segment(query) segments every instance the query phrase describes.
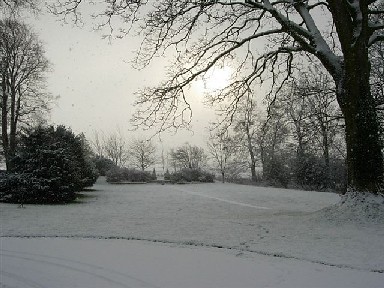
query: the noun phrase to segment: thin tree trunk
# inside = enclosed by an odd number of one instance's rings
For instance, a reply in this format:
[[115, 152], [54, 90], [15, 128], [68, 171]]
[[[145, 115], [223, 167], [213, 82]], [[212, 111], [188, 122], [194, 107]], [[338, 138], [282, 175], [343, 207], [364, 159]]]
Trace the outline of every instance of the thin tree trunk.
[[252, 136], [251, 138], [249, 127], [247, 123], [246, 125], [246, 130], [247, 138], [248, 150], [250, 155], [251, 163], [250, 170], [251, 168], [251, 180], [252, 182], [256, 182], [257, 181], [256, 172], [256, 159], [253, 148], [252, 141]]
[[7, 77], [6, 72], [4, 67], [1, 68], [3, 68], [2, 75], [2, 115], [1, 117], [2, 121], [1, 125], [2, 131], [2, 146], [4, 155], [6, 162], [6, 167], [8, 171], [9, 169], [10, 164], [9, 161], [9, 148], [8, 127], [8, 94], [6, 82], [7, 82]]
[[330, 181], [331, 177], [330, 172], [330, 163], [329, 148], [328, 131], [324, 123], [321, 123], [322, 137], [323, 154], [325, 166], [325, 171], [327, 179], [325, 180], [326, 188], [330, 188], [331, 184]]

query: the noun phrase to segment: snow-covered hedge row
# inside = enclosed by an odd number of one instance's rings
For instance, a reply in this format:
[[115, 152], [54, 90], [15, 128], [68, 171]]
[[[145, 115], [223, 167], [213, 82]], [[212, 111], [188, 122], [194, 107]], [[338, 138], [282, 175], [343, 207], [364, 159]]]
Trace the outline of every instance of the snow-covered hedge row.
[[124, 168], [115, 167], [111, 169], [106, 173], [106, 178], [107, 182], [113, 183], [120, 182], [150, 182], [148, 181], [156, 180], [156, 176], [155, 176], [150, 173], [146, 171], [142, 171], [134, 169]]
[[198, 169], [183, 169], [181, 170], [170, 174], [169, 179], [172, 183], [187, 182], [214, 182], [214, 175], [205, 171]]

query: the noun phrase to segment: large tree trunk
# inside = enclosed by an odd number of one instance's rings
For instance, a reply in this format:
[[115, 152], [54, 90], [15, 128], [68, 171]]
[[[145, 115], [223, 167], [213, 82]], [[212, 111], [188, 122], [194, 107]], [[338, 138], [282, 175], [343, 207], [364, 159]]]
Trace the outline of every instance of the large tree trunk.
[[359, 49], [357, 47], [353, 52], [346, 55], [344, 62], [344, 74], [341, 79], [337, 84], [337, 94], [338, 100], [345, 118], [345, 125], [347, 152], [348, 184], [348, 189], [377, 193], [383, 183], [383, 176], [384, 172], [383, 161], [383, 157], [380, 144], [379, 133], [379, 124], [377, 116], [373, 97], [370, 91], [369, 77], [370, 69], [367, 49], [363, 47]]
[[[320, 58], [335, 80], [337, 98], [345, 119], [346, 144], [347, 148], [348, 189], [366, 192], [378, 193], [382, 187], [384, 170], [383, 163], [383, 156], [379, 139], [379, 124], [374, 102], [370, 89], [370, 63], [368, 55], [368, 44], [372, 31], [369, 26], [368, 5], [366, 1], [359, 1], [355, 7], [349, 6], [347, 1], [327, 0], [331, 11], [343, 53], [343, 57], [340, 61], [340, 68], [332, 67], [332, 61], [324, 61]], [[353, 8], [357, 14], [353, 15]]]

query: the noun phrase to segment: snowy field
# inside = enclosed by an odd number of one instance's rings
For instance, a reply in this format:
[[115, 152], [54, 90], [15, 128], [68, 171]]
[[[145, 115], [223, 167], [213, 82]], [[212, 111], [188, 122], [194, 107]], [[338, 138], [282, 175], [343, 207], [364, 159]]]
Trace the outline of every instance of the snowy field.
[[366, 221], [348, 213], [336, 213], [326, 208], [339, 202], [337, 194], [222, 184], [160, 185], [156, 184], [136, 185], [109, 185], [101, 178], [91, 191], [86, 192], [76, 205], [29, 205], [17, 209], [17, 205], [0, 203], [0, 287], [188, 287], [384, 287], [384, 221]]

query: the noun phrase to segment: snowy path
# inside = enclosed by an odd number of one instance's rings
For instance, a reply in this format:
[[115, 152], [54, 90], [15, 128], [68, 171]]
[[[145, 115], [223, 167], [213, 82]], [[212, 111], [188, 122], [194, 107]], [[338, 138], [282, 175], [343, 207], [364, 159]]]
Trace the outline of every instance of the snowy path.
[[200, 194], [195, 192], [191, 192], [186, 189], [182, 189], [177, 187], [178, 188], [173, 188], [176, 190], [192, 195], [202, 197], [219, 201], [231, 204], [239, 205], [245, 207], [249, 207], [259, 209], [270, 209], [270, 208], [262, 206], [257, 206], [249, 204], [239, 202], [231, 200], [227, 200], [222, 198], [214, 197], [202, 194]]
[[229, 287], [309, 287], [381, 287], [384, 280], [383, 274], [330, 267], [317, 264], [310, 264], [295, 260], [279, 259], [260, 255], [256, 258], [245, 255], [240, 256], [216, 249], [182, 247], [172, 247], [162, 244], [155, 244], [141, 241], [44, 238], [37, 239], [1, 238], [0, 263], [0, 287], [40, 288], [47, 287], [53, 288], [64, 287], [100, 288], [104, 287], [119, 288], [141, 287], [145, 288], [198, 287], [222, 288]]

